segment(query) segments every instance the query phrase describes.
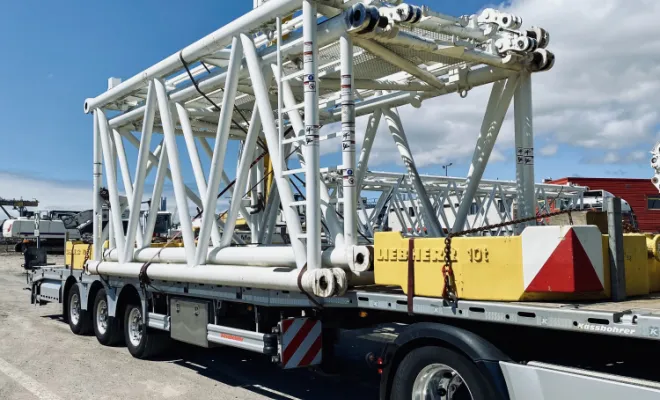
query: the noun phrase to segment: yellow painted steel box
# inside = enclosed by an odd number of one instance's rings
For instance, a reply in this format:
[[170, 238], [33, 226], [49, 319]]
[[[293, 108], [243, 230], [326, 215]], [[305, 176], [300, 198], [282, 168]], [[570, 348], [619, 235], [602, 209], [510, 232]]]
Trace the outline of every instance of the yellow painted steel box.
[[[81, 241], [67, 241], [66, 245], [65, 254], [65, 264], [66, 266], [75, 270], [82, 270], [84, 265], [83, 265], [88, 253], [91, 260], [93, 252], [93, 245], [85, 243]], [[108, 240], [104, 244], [104, 248], [107, 249], [109, 245]]]
[[[541, 267], [534, 265], [535, 248], [530, 259], [523, 259], [523, 252], [528, 258], [530, 251], [523, 251], [525, 232], [522, 236], [500, 237], [458, 237], [452, 239], [451, 252], [456, 291], [459, 298], [477, 300], [520, 301], [555, 301], [605, 299], [610, 296], [609, 249], [607, 235], [603, 235], [594, 227], [578, 227], [561, 228], [564, 235], [571, 229], [578, 233], [557, 238], [558, 227], [548, 229], [554, 242], [545, 246], [546, 241], [535, 240], [536, 235], [527, 235], [528, 245], [532, 244], [541, 253], [549, 246], [548, 253], [558, 254], [554, 264], [560, 266], [551, 272], [553, 281], [569, 281], [573, 283], [569, 290], [562, 290], [561, 285], [549, 286], [546, 291], [532, 290], [535, 276], [542, 275], [543, 270], [553, 259], [553, 255], [539, 255]], [[376, 284], [399, 286], [407, 293], [408, 280], [409, 238], [404, 238], [400, 232], [377, 232], [375, 238], [374, 247], [375, 251], [374, 264]], [[429, 297], [442, 297], [444, 288], [443, 268], [445, 243], [444, 238], [415, 238], [413, 246], [414, 295]], [[629, 296], [648, 294], [651, 287], [648, 253], [645, 235], [625, 234], [624, 239], [624, 254], [627, 292]], [[589, 276], [585, 278], [585, 267], [580, 264], [583, 260], [591, 261]], [[564, 241], [579, 240], [581, 245], [569, 249]], [[585, 290], [584, 281], [597, 283]], [[564, 268], [566, 263], [571, 264], [569, 269]], [[578, 279], [582, 279], [583, 284], [578, 285]]]

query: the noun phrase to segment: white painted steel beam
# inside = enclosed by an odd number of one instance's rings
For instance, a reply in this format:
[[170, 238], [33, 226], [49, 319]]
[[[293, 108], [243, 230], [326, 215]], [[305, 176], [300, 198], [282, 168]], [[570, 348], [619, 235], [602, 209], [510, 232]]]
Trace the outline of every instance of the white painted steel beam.
[[223, 236], [221, 242], [220, 247], [228, 247], [231, 243], [231, 237], [229, 233], [233, 232], [240, 209], [241, 201], [243, 197], [243, 191], [246, 185], [249, 171], [254, 158], [257, 141], [262, 127], [257, 106], [255, 105], [250, 122], [247, 136], [244, 145], [236, 177], [235, 190], [234, 190], [227, 215]]
[[[188, 204], [186, 192], [181, 170], [178, 150], [170, 106], [164, 84], [158, 80], [154, 80], [159, 112], [163, 125], [165, 143], [171, 170], [172, 180], [179, 217], [180, 227], [187, 259], [189, 264], [194, 263], [195, 240], [193, 235], [191, 219]], [[204, 243], [200, 242], [200, 248]]]
[[206, 262], [206, 248], [214, 223], [217, 200], [217, 195], [224, 168], [224, 164], [227, 145], [229, 137], [229, 131], [232, 119], [235, 98], [238, 80], [238, 73], [243, 55], [243, 48], [238, 38], [234, 37], [232, 40], [232, 50], [228, 72], [228, 76], [223, 94], [223, 105], [221, 109], [210, 172], [206, 195], [204, 202], [204, 211], [202, 215], [202, 221], [198, 238], [198, 242], [199, 246], [195, 255], [195, 265], [201, 265]]
[[342, 140], [343, 197], [344, 237], [346, 245], [353, 246], [357, 244], [357, 194], [355, 144], [355, 102], [353, 90], [353, 45], [351, 37], [347, 34], [340, 37], [341, 79], [341, 96], [342, 118], [341, 124]]
[[94, 98], [86, 99], [83, 111], [87, 112], [102, 107], [144, 87], [144, 83], [154, 79], [160, 79], [182, 68], [180, 56], [189, 63], [194, 62], [205, 56], [211, 55], [215, 51], [220, 50], [231, 43], [232, 38], [240, 33], [248, 32], [257, 29], [265, 23], [271, 21], [277, 16], [287, 15], [300, 8], [301, 0], [270, 0], [262, 6], [247, 13], [217, 30], [149, 68], [139, 73], [104, 93]]
[[102, 163], [103, 158], [99, 124], [96, 114], [102, 111], [95, 111], [93, 117], [93, 197], [92, 201], [93, 205], [93, 251], [92, 260], [100, 261], [102, 253], [102, 243], [105, 242], [101, 240], [102, 232], [102, 210], [101, 199], [99, 194], [102, 183], [103, 164]]
[[306, 245], [301, 241], [302, 229], [297, 213], [291, 205], [294, 201], [292, 190], [287, 179], [282, 175], [280, 157], [287, 156], [280, 153], [277, 131], [271, 105], [268, 96], [267, 85], [262, 73], [258, 56], [252, 40], [247, 35], [240, 35], [250, 75], [255, 91], [257, 104], [267, 142], [269, 153], [273, 161], [274, 175], [277, 184], [287, 228], [292, 240], [292, 245], [296, 259], [297, 268], [303, 268], [306, 263]]
[[502, 81], [494, 83], [491, 93], [473, 156], [471, 165], [466, 180], [466, 190], [459, 208], [457, 217], [452, 230], [457, 231], [463, 230], [473, 199], [486, 167], [508, 109], [515, 90], [518, 84], [518, 77], [507, 79], [506, 84]]
[[112, 224], [110, 228], [110, 237], [114, 239], [118, 250], [121, 256], [119, 260], [124, 261], [124, 249], [125, 239], [123, 233], [123, 227], [119, 194], [117, 186], [117, 180], [116, 171], [113, 154], [112, 143], [107, 119], [102, 109], [94, 112], [98, 123], [102, 147], [102, 151], [105, 165], [110, 202], [110, 208], [109, 213], [111, 217]]
[[[520, 82], [516, 90], [514, 100], [515, 128], [516, 160], [516, 174], [521, 200], [518, 204], [519, 210], [519, 218], [533, 217], [536, 213], [536, 198], [534, 180], [534, 145], [533, 114], [531, 74], [523, 71], [520, 75]], [[520, 232], [526, 226], [532, 225], [532, 222], [519, 226]]]
[[401, 155], [404, 164], [408, 170], [408, 174], [416, 192], [418, 198], [421, 202], [423, 206], [423, 211], [428, 223], [429, 234], [435, 237], [444, 236], [443, 230], [438, 221], [433, 215], [433, 207], [429, 199], [416, 167], [410, 146], [408, 141], [400, 118], [397, 112], [389, 109], [383, 109], [382, 112], [386, 119], [393, 138]]
[[[146, 177], [148, 173], [149, 155], [157, 102], [153, 82], [149, 82], [143, 120], [142, 132], [138, 152], [137, 164], [131, 204], [135, 205], [141, 202], [144, 191], [144, 185]], [[143, 236], [137, 233], [140, 216], [139, 208], [131, 207], [129, 216], [126, 245], [127, 249], [133, 248], [137, 238], [137, 246], [142, 247], [144, 243]], [[130, 257], [129, 252], [127, 252], [127, 257]], [[156, 200], [152, 198], [152, 202]]]
[[[207, 193], [207, 182], [202, 167], [201, 162], [190, 123], [188, 112], [181, 104], [177, 103], [176, 108], [180, 124], [181, 124], [188, 153], [190, 158], [197, 187], [200, 197], [205, 197]], [[211, 232], [211, 240], [214, 246], [218, 246], [220, 244], [221, 238], [217, 221], [214, 217]]]

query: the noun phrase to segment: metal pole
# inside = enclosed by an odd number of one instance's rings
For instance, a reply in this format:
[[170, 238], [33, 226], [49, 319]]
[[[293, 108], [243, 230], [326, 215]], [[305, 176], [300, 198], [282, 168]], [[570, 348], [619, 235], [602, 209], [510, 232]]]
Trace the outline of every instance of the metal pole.
[[[188, 112], [182, 104], [176, 102], [176, 108], [180, 124], [182, 128], [186, 145], [193, 169], [196, 183], [200, 197], [205, 197], [207, 192], [207, 185], [205, 176], [203, 171], [199, 154], [197, 150]], [[211, 235], [211, 239], [214, 246], [219, 246], [221, 239], [220, 234], [216, 220], [214, 219], [215, 226], [212, 226]]]
[[204, 210], [198, 240], [199, 245], [195, 257], [195, 265], [201, 265], [206, 262], [207, 254], [207, 249], [210, 233], [215, 216], [215, 212], [217, 201], [217, 194], [222, 176], [230, 127], [233, 114], [238, 81], [238, 74], [243, 56], [243, 47], [236, 36], [232, 40], [231, 54], [228, 69], [228, 75], [223, 96], [222, 109], [221, 107], [213, 155], [211, 163], [211, 170], [207, 187], [206, 196], [204, 200]]
[[113, 154], [107, 118], [102, 110], [98, 110], [96, 114], [100, 130], [100, 134], [104, 163], [106, 167], [107, 181], [111, 206], [110, 211], [112, 223], [110, 230], [110, 238], [114, 237], [120, 256], [119, 260], [122, 264], [124, 261], [124, 240], [122, 219], [122, 215], [117, 186], [117, 181], [116, 170], [113, 166]]
[[[205, 137], [198, 137], [199, 142], [202, 148], [209, 158], [212, 159], [213, 157], [213, 151]], [[241, 202], [240, 207], [240, 211], [246, 220], [250, 220], [250, 216], [245, 206]], [[230, 184], [229, 179], [223, 169], [222, 179], [226, 186]], [[245, 244], [240, 237], [236, 234], [234, 234], [234, 241], [240, 244]], [[235, 186], [234, 184], [227, 192], [231, 195], [233, 195]], [[217, 220], [218, 224], [221, 225], [221, 221]]]
[[93, 223], [92, 231], [93, 241], [93, 253], [92, 260], [101, 261], [102, 249], [103, 244], [101, 240], [102, 228], [102, 207], [99, 192], [102, 185], [102, 151], [98, 118], [96, 114], [102, 112], [95, 109], [93, 117], [93, 146], [94, 150], [93, 157]]
[[[515, 117], [516, 164], [517, 180], [521, 196], [519, 205], [521, 213], [520, 217], [526, 218], [536, 214], [536, 198], [534, 182], [534, 158], [533, 129], [532, 102], [531, 73], [527, 71], [520, 73], [519, 84], [515, 93], [514, 107]], [[533, 221], [519, 227], [524, 229], [525, 225], [534, 225]]]
[[[186, 258], [189, 264], [194, 263], [194, 257], [195, 245], [190, 214], [188, 206], [188, 202], [182, 175], [172, 116], [166, 91], [164, 84], [158, 80], [154, 80], [160, 117], [162, 122], [165, 145], [165, 150], [167, 151], [172, 175], [172, 180], [180, 223], [184, 246], [186, 250]], [[200, 247], [205, 247], [204, 242], [200, 242]]]
[[181, 68], [180, 56], [190, 63], [194, 62], [205, 56], [222, 49], [229, 44], [234, 36], [242, 32], [248, 32], [258, 28], [262, 25], [271, 21], [275, 16], [290, 14], [300, 7], [300, 0], [270, 0], [262, 6], [249, 12], [225, 25], [219, 29], [161, 61], [147, 69], [139, 73], [104, 93], [94, 98], [86, 99], [83, 109], [86, 113], [97, 108], [102, 107], [142, 88], [146, 80], [165, 77]]
[[434, 217], [433, 207], [429, 199], [416, 167], [408, 141], [399, 116], [393, 110], [383, 109], [382, 112], [386, 119], [391, 133], [401, 155], [403, 161], [408, 171], [408, 175], [418, 197], [422, 204], [423, 211], [426, 215], [426, 219], [429, 225], [428, 228], [430, 235], [435, 237], [444, 236], [444, 233], [438, 219]]
[[234, 230], [239, 212], [244, 189], [246, 186], [248, 175], [255, 151], [257, 140], [261, 131], [262, 126], [256, 102], [252, 113], [247, 136], [245, 140], [241, 157], [238, 169], [236, 173], [236, 181], [235, 186], [237, 189], [233, 192], [226, 220], [220, 247], [228, 247], [231, 243], [231, 234]]
[[342, 137], [343, 196], [344, 212], [344, 236], [346, 245], [357, 245], [357, 216], [356, 179], [355, 175], [356, 169], [355, 144], [355, 103], [353, 91], [353, 46], [351, 37], [347, 33], [340, 38], [341, 88], [342, 122], [341, 121]]
[[268, 146], [269, 153], [273, 161], [274, 177], [276, 181], [288, 230], [292, 238], [292, 245], [296, 259], [297, 268], [302, 268], [306, 263], [306, 246], [301, 240], [302, 228], [296, 212], [291, 205], [294, 201], [290, 183], [282, 174], [280, 157], [287, 156], [281, 153], [278, 141], [278, 135], [268, 94], [267, 85], [262, 73], [259, 59], [253, 41], [247, 36], [242, 33], [241, 38], [244, 48], [245, 56], [255, 92], [255, 96]]
[[466, 187], [460, 202], [460, 204], [453, 227], [453, 231], [460, 231], [464, 229], [469, 211], [486, 167], [511, 101], [515, 89], [518, 84], [518, 80], [516, 77], [507, 79], [506, 84], [502, 80], [494, 83], [475, 148], [471, 165], [466, 180]]
[[163, 189], [165, 177], [167, 173], [168, 158], [166, 145], [162, 145], [159, 160], [157, 165], [156, 176], [151, 199], [152, 199], [145, 228], [144, 234], [143, 245], [149, 245], [152, 241], [153, 233], [155, 226], [159, 206], [159, 202], [154, 200], [161, 197]]
[[[340, 247], [344, 245], [343, 229], [337, 215], [334, 205], [330, 203], [329, 189], [323, 180], [319, 180], [321, 201], [320, 209], [325, 219], [326, 225], [328, 229], [336, 247]], [[291, 125], [298, 136], [297, 132], [304, 132], [304, 125], [301, 117], [298, 111], [292, 108], [296, 105], [295, 97], [288, 81], [284, 81], [282, 85], [283, 89], [284, 102], [284, 106], [291, 110], [288, 113], [289, 120]], [[306, 166], [305, 156], [298, 150], [296, 153], [303, 168]], [[287, 149], [283, 154], [290, 155], [290, 146]]]
[[[142, 134], [138, 151], [137, 167], [135, 175], [135, 183], [133, 189], [133, 194], [131, 204], [140, 204], [144, 191], [144, 184], [147, 174], [150, 148], [157, 100], [156, 99], [154, 85], [151, 81], [148, 87], [143, 124], [142, 129]], [[145, 244], [142, 235], [137, 234], [138, 223], [140, 216], [139, 208], [131, 207], [129, 221], [127, 231], [127, 247], [132, 248], [137, 238], [137, 247], [140, 248]]]
[[356, 195], [359, 199], [362, 186], [368, 167], [368, 162], [380, 121], [382, 114], [382, 110], [377, 109], [369, 117], [365, 134], [357, 167], [356, 177], [357, 193]]
[[[281, 148], [284, 140], [284, 122], [282, 116], [283, 103], [282, 80], [283, 76], [282, 69], [282, 54], [281, 50], [282, 34], [282, 22], [280, 17], [276, 17], [277, 43], [276, 51], [277, 57], [277, 72], [276, 79], [278, 95], [278, 108], [277, 112], [278, 132], [278, 142]], [[280, 170], [285, 171], [285, 162], [284, 158], [280, 158]]]
[[318, 89], [317, 84], [318, 68], [317, 61], [318, 49], [316, 40], [317, 34], [317, 10], [315, 1], [309, 0], [303, 0], [303, 42], [304, 95], [305, 141], [303, 151], [305, 157], [306, 197], [306, 208], [307, 268], [311, 270], [321, 268], [321, 231], [320, 192], [320, 175], [319, 124]]
[[606, 199], [607, 203], [608, 231], [609, 237], [609, 260], [611, 291], [611, 297], [613, 301], [622, 301], [626, 299], [626, 281], [623, 236], [622, 216], [621, 209], [621, 199], [617, 197], [611, 197]]

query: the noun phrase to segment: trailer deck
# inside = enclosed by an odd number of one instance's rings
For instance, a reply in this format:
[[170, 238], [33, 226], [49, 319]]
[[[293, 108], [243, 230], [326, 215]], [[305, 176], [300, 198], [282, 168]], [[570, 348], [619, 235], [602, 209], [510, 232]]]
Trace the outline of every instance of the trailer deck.
[[[413, 297], [413, 311], [414, 315], [444, 318], [452, 318], [512, 325], [644, 339], [660, 340], [660, 294], [656, 293], [620, 302], [600, 301], [566, 302], [509, 302], [458, 300], [455, 304], [439, 298]], [[251, 304], [257, 306], [311, 308], [317, 307], [305, 295], [297, 292], [214, 285], [153, 281], [148, 290], [170, 295], [187, 296]], [[345, 295], [331, 298], [315, 298], [325, 308], [353, 308], [363, 310], [375, 310], [408, 313], [408, 298], [400, 288], [374, 285], [350, 289]], [[60, 286], [72, 275], [82, 283], [87, 285], [102, 278], [109, 287], [121, 288], [125, 284], [140, 285], [137, 280], [87, 275], [79, 270], [72, 271], [63, 265], [37, 269], [29, 277], [34, 282], [42, 281], [41, 295], [33, 294], [35, 301], [56, 301]], [[44, 293], [44, 288], [50, 289]]]

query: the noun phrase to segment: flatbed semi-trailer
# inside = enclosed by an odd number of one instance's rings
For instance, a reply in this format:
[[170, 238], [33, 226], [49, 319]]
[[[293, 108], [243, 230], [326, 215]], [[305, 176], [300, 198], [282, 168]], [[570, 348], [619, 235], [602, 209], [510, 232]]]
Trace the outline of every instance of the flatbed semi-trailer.
[[[623, 234], [616, 207], [611, 208], [607, 233], [594, 226], [572, 226], [571, 211], [582, 209], [584, 188], [535, 183], [532, 75], [552, 70], [555, 60], [547, 30], [531, 26], [524, 29], [520, 16], [488, 8], [478, 14], [455, 17], [397, 0], [259, 0], [253, 10], [128, 79], [110, 78], [107, 91], [84, 102], [84, 112], [93, 116], [93, 242], [78, 262], [73, 251], [69, 266], [39, 268], [29, 273], [33, 303], [59, 302], [74, 334], [93, 333], [104, 346], [124, 342], [133, 357], [150, 358], [172, 339], [205, 347], [226, 345], [264, 354], [284, 368], [332, 366], [334, 344], [344, 330], [398, 322], [406, 327], [381, 353], [369, 357], [381, 375], [381, 399], [420, 399], [658, 399], [660, 394], [654, 369], [642, 368], [657, 359], [659, 316], [652, 293], [660, 290], [658, 238]], [[427, 107], [427, 100], [454, 93], [464, 98], [479, 85], [492, 88], [466, 178], [419, 175], [411, 142], [416, 130], [406, 134], [400, 106]], [[177, 243], [153, 244], [157, 204], [151, 203], [148, 221], [141, 220], [139, 209], [147, 186], [152, 187], [151, 198], [161, 198], [165, 179], [171, 179], [178, 218]], [[516, 182], [482, 180], [510, 104], [513, 108]], [[391, 135], [392, 152], [399, 154], [406, 170], [400, 173], [373, 173], [368, 162], [377, 135]], [[359, 157], [356, 151], [356, 118], [367, 119]], [[547, 226], [558, 213], [568, 213], [569, 226]], [[195, 187], [187, 186], [182, 162], [190, 160]], [[377, 197], [373, 209], [357, 202], [363, 192]], [[222, 196], [230, 196], [229, 209], [218, 218], [216, 212]], [[137, 160], [130, 166], [126, 143], [137, 149]], [[387, 232], [390, 214], [404, 232]], [[645, 300], [605, 303], [606, 298], [625, 299], [643, 295]], [[102, 226], [103, 204], [109, 204], [109, 224]], [[238, 226], [247, 225], [250, 237], [242, 236]], [[226, 154], [228, 150], [241, 149], [235, 160]], [[444, 144], [432, 150], [441, 158]], [[319, 148], [335, 144], [328, 154]], [[202, 164], [199, 148], [208, 158]], [[237, 168], [224, 168], [230, 160]]]
[[[113, 344], [124, 339], [132, 356], [146, 358], [156, 355], [170, 337], [203, 346], [227, 345], [269, 355], [283, 368], [303, 367], [321, 363], [323, 357], [331, 358], [337, 330], [363, 328], [389, 322], [408, 324], [394, 341], [375, 356], [374, 365], [382, 374], [381, 399], [438, 398], [442, 397], [406, 397], [403, 392], [426, 390], [431, 383], [418, 383], [421, 369], [427, 368], [436, 378], [439, 392], [464, 382], [474, 399], [564, 399], [583, 398], [618, 399], [624, 396], [636, 399], [657, 399], [660, 394], [659, 374], [652, 366], [659, 355], [660, 297], [652, 296], [616, 303], [601, 301], [573, 303], [471, 301], [463, 300], [453, 303], [437, 298], [413, 297], [413, 314], [409, 313], [408, 298], [400, 289], [376, 286], [351, 289], [344, 296], [312, 300], [302, 294], [283, 291], [154, 281], [145, 288], [136, 280], [94, 276], [63, 266], [39, 268], [30, 274], [33, 303], [59, 302], [63, 304], [63, 314], [75, 334], [95, 333], [102, 344]], [[306, 334], [293, 345], [288, 337], [288, 330], [300, 326]], [[438, 371], [452, 376], [443, 383]], [[308, 351], [301, 356], [297, 348]]]

